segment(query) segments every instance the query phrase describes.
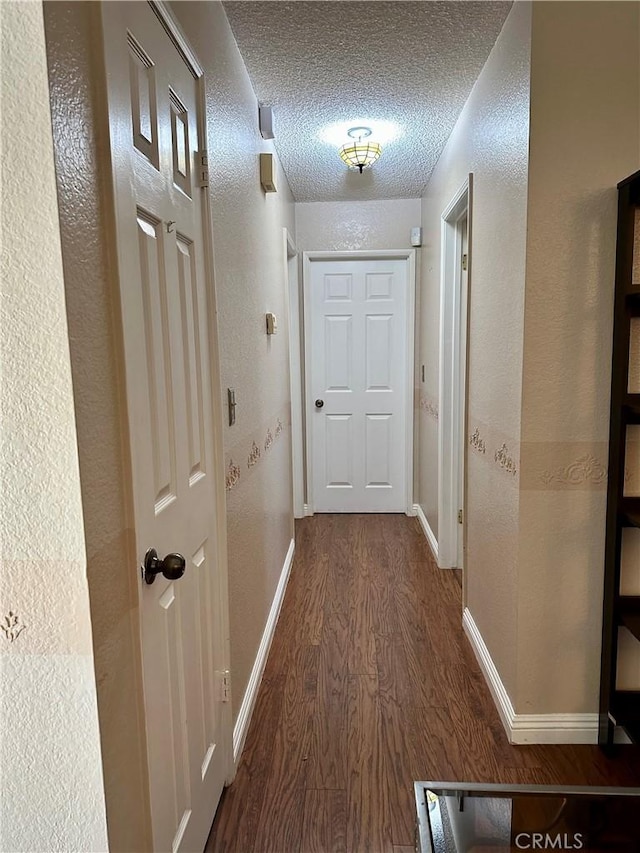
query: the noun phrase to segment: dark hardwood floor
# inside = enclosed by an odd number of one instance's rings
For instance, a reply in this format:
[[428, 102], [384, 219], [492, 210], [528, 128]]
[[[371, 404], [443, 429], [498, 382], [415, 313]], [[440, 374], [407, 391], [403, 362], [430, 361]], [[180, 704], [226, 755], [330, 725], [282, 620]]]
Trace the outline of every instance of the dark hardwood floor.
[[415, 780], [434, 780], [639, 786], [640, 765], [635, 747], [625, 747], [611, 760], [595, 746], [510, 746], [473, 653], [461, 627], [461, 588], [453, 572], [437, 570], [417, 521], [403, 516], [320, 515], [298, 522], [295, 561], [236, 780], [223, 794], [206, 850], [245, 853], [340, 853], [346, 851], [402, 853], [414, 849], [415, 815], [412, 786]]

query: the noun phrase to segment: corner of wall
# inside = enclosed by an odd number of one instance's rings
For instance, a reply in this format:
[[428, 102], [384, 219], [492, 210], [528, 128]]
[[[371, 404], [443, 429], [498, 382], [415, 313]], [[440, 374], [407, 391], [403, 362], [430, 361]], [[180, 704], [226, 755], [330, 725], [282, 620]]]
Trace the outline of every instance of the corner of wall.
[[74, 391], [88, 584], [90, 602], [109, 845], [112, 850], [151, 850], [151, 840], [136, 587], [130, 572], [131, 560], [113, 558], [133, 553], [126, 466], [128, 430], [119, 365], [119, 311], [113, 265], [111, 184], [100, 9], [99, 3], [45, 3], [45, 17], [67, 317]]
[[473, 176], [470, 247], [469, 348], [467, 426], [467, 544], [465, 574], [466, 602], [509, 695], [515, 695], [516, 674], [519, 490], [523, 328], [528, 182], [531, 3], [515, 3], [432, 174], [422, 198], [423, 232], [419, 363], [425, 365], [425, 380], [420, 386], [420, 474], [419, 499], [432, 530], [437, 536], [439, 407], [441, 216], [470, 172]]
[[518, 605], [518, 683], [513, 699], [517, 711], [525, 713], [595, 713], [598, 707], [609, 404], [616, 219], [616, 183], [640, 167], [640, 80], [638, 74], [640, 15], [638, 3], [535, 3], [533, 11], [527, 256], [524, 325]]
[[2, 5], [1, 49], [2, 57], [2, 227], [3, 231], [2, 446], [0, 453], [3, 489], [1, 531], [3, 566], [0, 643], [3, 652], [1, 847], [6, 850], [99, 850], [107, 849], [104, 793], [85, 550], [74, 408], [53, 149], [42, 3], [6, 3]]

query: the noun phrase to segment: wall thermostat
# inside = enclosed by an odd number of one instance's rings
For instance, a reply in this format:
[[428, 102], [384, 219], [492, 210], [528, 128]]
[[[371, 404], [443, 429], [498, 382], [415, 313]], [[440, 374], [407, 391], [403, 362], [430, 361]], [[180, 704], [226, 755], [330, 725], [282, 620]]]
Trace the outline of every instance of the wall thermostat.
[[267, 335], [272, 335], [276, 334], [277, 330], [277, 318], [275, 314], [271, 313], [266, 313], [266, 327]]
[[415, 227], [411, 229], [411, 233], [410, 242], [412, 247], [420, 247], [422, 244], [422, 227]]

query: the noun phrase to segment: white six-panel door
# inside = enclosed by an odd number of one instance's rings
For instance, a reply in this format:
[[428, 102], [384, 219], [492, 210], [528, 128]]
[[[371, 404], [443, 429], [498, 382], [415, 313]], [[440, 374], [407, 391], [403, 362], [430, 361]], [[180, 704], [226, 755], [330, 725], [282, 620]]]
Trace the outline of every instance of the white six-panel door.
[[409, 298], [409, 264], [405, 259], [312, 260], [308, 263], [305, 299], [307, 342], [307, 408], [312, 509], [318, 512], [404, 512], [407, 508], [407, 420], [412, 413], [408, 404], [408, 369], [409, 349], [407, 337]]
[[134, 535], [138, 567], [148, 548], [155, 548], [161, 558], [175, 551], [185, 557], [186, 569], [181, 579], [166, 579], [161, 573], [150, 586], [132, 564], [132, 585], [137, 588], [141, 627], [142, 660], [153, 850], [180, 853], [203, 850], [227, 773], [228, 724], [216, 675], [222, 664], [224, 605], [216, 538], [216, 517], [220, 511], [214, 466], [211, 367], [212, 362], [203, 225], [204, 203], [198, 180], [200, 129], [203, 125], [197, 78], [152, 8], [145, 1], [103, 4], [104, 49], [107, 73], [111, 149], [115, 195], [120, 298], [131, 456]]

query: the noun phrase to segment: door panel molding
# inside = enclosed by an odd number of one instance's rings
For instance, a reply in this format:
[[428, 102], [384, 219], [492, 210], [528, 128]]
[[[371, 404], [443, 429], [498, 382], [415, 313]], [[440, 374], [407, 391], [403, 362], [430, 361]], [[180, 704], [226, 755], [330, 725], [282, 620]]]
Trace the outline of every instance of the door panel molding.
[[[408, 515], [413, 515], [414, 426], [415, 320], [416, 255], [414, 249], [391, 249], [387, 250], [323, 251], [304, 252], [303, 258], [304, 367], [305, 389], [304, 399], [306, 452], [305, 457], [307, 492], [307, 502], [305, 506], [305, 515], [314, 515], [313, 484], [313, 452], [312, 419], [314, 405], [311, 369], [311, 289], [312, 268], [314, 263], [326, 261], [404, 261], [406, 265], [407, 290], [406, 297], [406, 325], [404, 331], [406, 360], [405, 375], [403, 379], [405, 398], [405, 481], [404, 510]], [[367, 293], [370, 300], [384, 299], [385, 280], [375, 278], [367, 281]], [[347, 296], [337, 289], [330, 297], [338, 307]], [[343, 281], [343, 291], [349, 282]]]

